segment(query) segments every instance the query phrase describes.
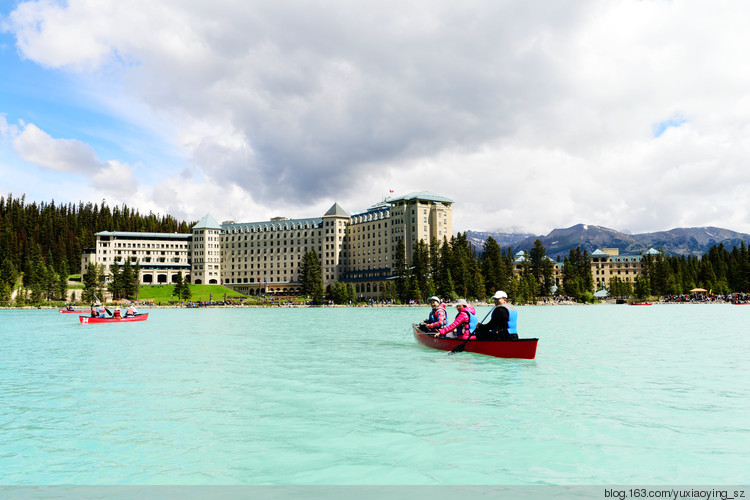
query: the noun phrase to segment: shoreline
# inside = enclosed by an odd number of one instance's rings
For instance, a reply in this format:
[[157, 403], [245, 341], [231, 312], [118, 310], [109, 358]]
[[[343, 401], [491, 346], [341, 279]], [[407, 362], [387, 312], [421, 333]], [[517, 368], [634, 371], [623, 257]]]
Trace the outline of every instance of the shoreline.
[[[176, 304], [136, 304], [137, 308], [150, 309], [199, 309], [218, 308], [222, 309], [233, 308], [377, 308], [381, 307], [430, 308], [430, 304], [358, 304], [354, 305], [340, 304], [324, 304], [320, 305], [271, 303], [263, 304], [228, 304], [214, 303], [209, 305], [199, 305], [191, 306]], [[532, 304], [512, 304], [516, 306], [544, 307], [555, 306], [582, 306], [615, 305], [629, 306], [629, 303], [619, 304], [613, 299], [598, 302], [593, 304], [585, 304], [572, 301], [555, 301]], [[737, 305], [730, 301], [721, 300], [709, 301], [680, 302], [676, 301], [654, 301], [647, 305], [674, 305], [697, 304], [714, 304]], [[49, 310], [58, 311], [65, 306], [0, 306], [0, 310]], [[468, 303], [475, 307], [492, 306], [492, 303], [474, 302]], [[89, 308], [78, 310], [82, 314], [89, 314]], [[453, 306], [449, 303], [445, 305], [449, 308]], [[124, 306], [109, 306], [113, 308], [118, 307], [123, 308]]]

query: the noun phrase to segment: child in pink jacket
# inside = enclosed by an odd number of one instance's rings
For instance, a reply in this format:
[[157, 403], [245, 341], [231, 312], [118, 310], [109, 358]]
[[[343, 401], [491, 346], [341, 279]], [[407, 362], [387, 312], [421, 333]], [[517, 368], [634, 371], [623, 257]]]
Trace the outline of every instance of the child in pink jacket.
[[[469, 339], [474, 336], [470, 334], [470, 330], [471, 316], [474, 316], [476, 312], [473, 306], [469, 305], [464, 299], [460, 299], [456, 302], [456, 306], [458, 313], [453, 323], [443, 328], [441, 328], [436, 336], [444, 336], [448, 338], [454, 338]], [[455, 334], [451, 333], [455, 330]]]

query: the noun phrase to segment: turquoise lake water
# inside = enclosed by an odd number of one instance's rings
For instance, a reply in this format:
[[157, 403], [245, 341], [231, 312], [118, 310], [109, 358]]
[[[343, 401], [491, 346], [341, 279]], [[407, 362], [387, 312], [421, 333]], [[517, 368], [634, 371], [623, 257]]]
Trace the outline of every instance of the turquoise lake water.
[[[454, 356], [415, 344], [409, 324], [425, 319], [429, 308], [152, 309], [146, 322], [115, 325], [79, 325], [77, 316], [46, 310], [0, 310], [0, 484], [261, 484], [265, 485], [376, 484], [750, 484], [750, 305], [659, 305], [640, 307], [599, 305], [518, 307], [521, 337], [540, 337], [536, 360], [499, 359], [465, 352]], [[480, 319], [490, 309], [479, 308]]]

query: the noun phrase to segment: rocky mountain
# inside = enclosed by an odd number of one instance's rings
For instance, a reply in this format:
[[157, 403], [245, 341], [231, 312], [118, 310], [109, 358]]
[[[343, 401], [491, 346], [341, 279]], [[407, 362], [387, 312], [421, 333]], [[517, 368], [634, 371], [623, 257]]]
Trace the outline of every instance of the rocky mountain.
[[477, 249], [482, 250], [484, 242], [491, 236], [497, 241], [501, 248], [515, 247], [518, 242], [528, 238], [535, 237], [532, 233], [509, 233], [479, 232], [470, 230], [466, 232], [468, 241]]
[[568, 255], [570, 250], [579, 246], [590, 253], [599, 248], [618, 248], [621, 254], [641, 254], [650, 248], [661, 249], [668, 255], [685, 255], [700, 256], [708, 252], [711, 247], [722, 243], [729, 249], [743, 242], [750, 247], [750, 235], [716, 227], [677, 228], [667, 231], [638, 234], [627, 234], [605, 227], [583, 224], [579, 224], [565, 229], [556, 229], [545, 236], [536, 236], [532, 235], [467, 231], [467, 238], [480, 252], [486, 239], [490, 236], [496, 239], [502, 248], [511, 247], [515, 253], [520, 250], [530, 250], [537, 238], [542, 241], [549, 256]]

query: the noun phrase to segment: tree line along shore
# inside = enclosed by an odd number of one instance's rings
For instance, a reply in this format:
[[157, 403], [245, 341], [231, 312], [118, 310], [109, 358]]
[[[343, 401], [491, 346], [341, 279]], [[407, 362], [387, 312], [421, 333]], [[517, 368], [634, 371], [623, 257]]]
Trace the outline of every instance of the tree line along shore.
[[[125, 206], [110, 208], [105, 204], [84, 204], [26, 203], [25, 198], [0, 197], [0, 303], [23, 307], [70, 300], [88, 302], [106, 294], [115, 299], [136, 300], [154, 285], [138, 285], [136, 265], [131, 267], [129, 262], [107, 277], [95, 272], [86, 273], [72, 289], [70, 277], [80, 272], [81, 249], [94, 245], [95, 233], [102, 231], [188, 232], [194, 223], [180, 222], [170, 216], [144, 215]], [[550, 300], [564, 300], [573, 303], [592, 303], [595, 293], [590, 254], [579, 246], [557, 261], [563, 264], [561, 277], [555, 277], [553, 260], [549, 258], [541, 241], [537, 240], [519, 264], [511, 247], [503, 249], [493, 238], [487, 238], [480, 253], [468, 241], [465, 233], [459, 233], [449, 239], [417, 242], [412, 255], [407, 259], [402, 240], [397, 245], [392, 278], [384, 288], [379, 301], [394, 304], [425, 303], [428, 296], [437, 295], [450, 302], [461, 297], [481, 304], [497, 290], [505, 290], [515, 304], [532, 304]], [[750, 292], [750, 253], [744, 244], [730, 249], [719, 243], [701, 257], [655, 255], [645, 257], [643, 275], [630, 282], [612, 278], [607, 289], [612, 296], [644, 300], [688, 294], [691, 289], [702, 288], [716, 296]], [[351, 283], [334, 282], [323, 288], [318, 255], [309, 251], [304, 257], [301, 272], [302, 294], [315, 304], [346, 304], [360, 302]], [[162, 286], [173, 287], [167, 297], [157, 297], [161, 301], [211, 301], [218, 297], [204, 298], [196, 287], [205, 286], [186, 283], [181, 276], [178, 283]], [[246, 296], [230, 291], [228, 297], [248, 300]]]

